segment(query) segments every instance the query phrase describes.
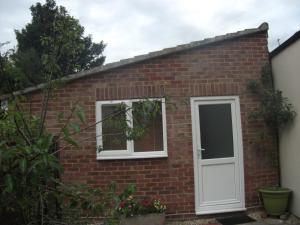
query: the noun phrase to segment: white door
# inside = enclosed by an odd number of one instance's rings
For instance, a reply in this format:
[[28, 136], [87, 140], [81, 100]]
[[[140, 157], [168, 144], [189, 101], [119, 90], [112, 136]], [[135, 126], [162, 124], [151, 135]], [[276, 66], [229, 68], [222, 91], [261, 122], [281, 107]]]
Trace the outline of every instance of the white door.
[[243, 149], [242, 144], [241, 125], [240, 116], [239, 101], [238, 97], [217, 97], [191, 98], [193, 133], [194, 163], [195, 171], [195, 201], [197, 214], [205, 214], [227, 212], [245, 210], [244, 191]]

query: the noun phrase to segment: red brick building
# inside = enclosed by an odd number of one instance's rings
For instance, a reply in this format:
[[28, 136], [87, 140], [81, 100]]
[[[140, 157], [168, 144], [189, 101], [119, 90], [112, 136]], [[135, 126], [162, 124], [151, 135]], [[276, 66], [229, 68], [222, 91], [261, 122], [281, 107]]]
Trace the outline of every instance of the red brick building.
[[[47, 127], [52, 131], [58, 131], [57, 112], [68, 112], [72, 104], [77, 101], [85, 108], [87, 123], [92, 124], [114, 109], [119, 103], [124, 102], [129, 105], [135, 105], [137, 100], [152, 98], [160, 101], [161, 113], [144, 139], [139, 141], [121, 141], [116, 145], [95, 135], [107, 132], [104, 126], [99, 125], [81, 133], [77, 140], [82, 144], [80, 149], [64, 148], [60, 156], [65, 169], [63, 180], [67, 182], [78, 182], [96, 186], [103, 186], [114, 180], [122, 187], [130, 183], [136, 183], [140, 195], [158, 195], [167, 203], [167, 214], [171, 216], [192, 217], [196, 215], [244, 210], [259, 205], [257, 189], [262, 186], [278, 184], [277, 168], [272, 161], [276, 155], [276, 143], [273, 139], [263, 148], [256, 143], [257, 135], [264, 127], [263, 122], [249, 120], [249, 113], [259, 106], [259, 99], [247, 90], [247, 83], [252, 79], [260, 79], [261, 67], [270, 62], [267, 44], [268, 24], [263, 24], [257, 28], [250, 29], [203, 40], [124, 60], [68, 76], [68, 83], [56, 91], [49, 104], [49, 112], [47, 116]], [[39, 111], [41, 107], [41, 94], [37, 87], [25, 90], [33, 111]], [[99, 154], [96, 150], [98, 144], [104, 148]], [[167, 101], [177, 107], [168, 107]]]

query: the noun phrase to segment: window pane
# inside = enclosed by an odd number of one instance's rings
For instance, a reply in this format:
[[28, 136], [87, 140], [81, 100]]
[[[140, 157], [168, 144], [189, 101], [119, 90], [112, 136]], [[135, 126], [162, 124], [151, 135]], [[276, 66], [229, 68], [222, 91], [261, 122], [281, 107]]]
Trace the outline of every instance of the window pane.
[[[134, 152], [140, 152], [159, 151], [163, 151], [163, 135], [162, 112], [162, 105], [160, 101], [156, 101], [152, 103], [152, 104], [148, 102], [144, 103], [140, 102], [133, 102], [133, 123], [134, 129], [142, 127], [142, 136], [138, 137], [134, 142]], [[151, 112], [155, 112], [152, 116], [150, 116]], [[149, 107], [146, 106], [141, 104], [148, 104]], [[154, 111], [153, 107], [157, 107]]]
[[104, 120], [102, 124], [102, 134], [103, 146], [103, 150], [126, 150], [127, 148], [127, 142], [125, 130], [126, 126], [126, 115], [125, 111], [122, 110], [125, 108], [120, 105], [122, 104], [117, 104], [113, 105], [111, 104], [109, 105], [102, 105], [102, 120]]
[[225, 158], [234, 156], [232, 128], [231, 108], [231, 104], [218, 104], [214, 105], [200, 105], [199, 108], [200, 123], [201, 143], [201, 148], [206, 149], [202, 153], [202, 159]]

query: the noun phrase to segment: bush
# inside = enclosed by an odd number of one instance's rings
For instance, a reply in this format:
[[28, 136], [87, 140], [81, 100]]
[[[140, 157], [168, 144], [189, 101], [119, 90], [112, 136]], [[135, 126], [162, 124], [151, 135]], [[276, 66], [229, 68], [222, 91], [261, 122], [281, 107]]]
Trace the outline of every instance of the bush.
[[[0, 217], [1, 219], [0, 224], [52, 224], [65, 222], [69, 224], [87, 224], [81, 218], [82, 216], [103, 215], [109, 210], [113, 191], [113, 185], [110, 185], [105, 191], [98, 188], [92, 188], [85, 185], [65, 185], [60, 180], [60, 176], [63, 170], [56, 153], [60, 150], [56, 149], [59, 137], [45, 131], [41, 126], [41, 121], [36, 117], [28, 115], [23, 112], [16, 110], [16, 105], [10, 105], [10, 109], [3, 112], [0, 121]], [[75, 143], [69, 135], [71, 127], [64, 126], [61, 139], [71, 144]], [[77, 112], [78, 115], [84, 120], [84, 114]]]

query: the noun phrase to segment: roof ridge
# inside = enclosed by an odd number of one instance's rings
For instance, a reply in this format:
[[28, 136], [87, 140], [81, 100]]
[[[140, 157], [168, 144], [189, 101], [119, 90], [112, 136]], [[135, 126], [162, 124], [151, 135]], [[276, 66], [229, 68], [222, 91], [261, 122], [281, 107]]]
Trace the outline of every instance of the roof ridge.
[[[131, 58], [124, 59], [114, 62], [106, 64], [102, 66], [95, 67], [88, 70], [83, 71], [68, 75], [62, 78], [65, 81], [71, 81], [77, 79], [97, 73], [106, 71], [118, 68], [124, 66], [140, 62], [154, 58], [163, 56], [182, 51], [187, 50], [198, 47], [204, 46], [210, 44], [228, 40], [256, 33], [262, 32], [266, 32], [269, 28], [268, 23], [265, 22], [256, 28], [246, 29], [239, 31], [222, 35], [214, 36], [216, 37], [207, 38], [198, 41], [194, 41], [186, 44], [181, 44], [174, 47], [165, 48], [161, 50], [150, 52], [146, 54], [138, 55]], [[46, 84], [39, 84], [39, 85], [27, 88], [23, 90], [15, 92], [15, 94], [25, 94], [43, 88]], [[0, 100], [6, 97], [1, 96], [0, 95]]]
[[[223, 35], [219, 35], [209, 38], [205, 38], [201, 40], [197, 41], [194, 41], [186, 44], [182, 44], [172, 47], [164, 48], [160, 50], [155, 51], [140, 55], [135, 56], [130, 58], [122, 59], [118, 61], [106, 64], [102, 66], [102, 69], [105, 70], [105, 67], [114, 64], [121, 62], [128, 62], [132, 63], [133, 58], [134, 59], [140, 60], [144, 60], [146, 59], [141, 59], [145, 56], [150, 56], [157, 57], [157, 53], [160, 56], [170, 54], [177, 51], [186, 50], [190, 48], [198, 47], [199, 44], [204, 45], [217, 42], [226, 40], [250, 34], [259, 32], [266, 31], [269, 29], [268, 23], [264, 22], [260, 26], [256, 28], [246, 29], [239, 31], [235, 32], [227, 33]], [[160, 54], [163, 53], [165, 54]], [[148, 57], [151, 58], [153, 57]]]

